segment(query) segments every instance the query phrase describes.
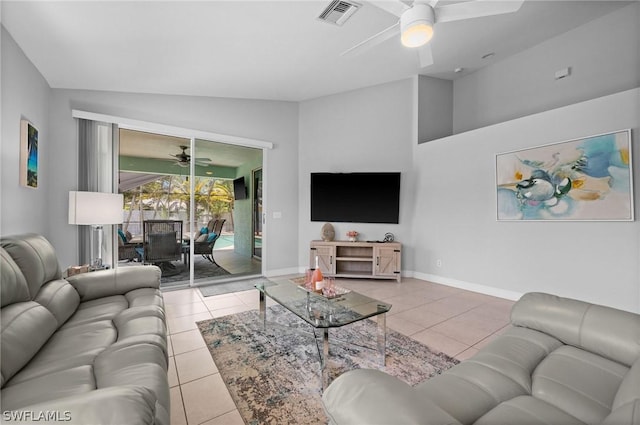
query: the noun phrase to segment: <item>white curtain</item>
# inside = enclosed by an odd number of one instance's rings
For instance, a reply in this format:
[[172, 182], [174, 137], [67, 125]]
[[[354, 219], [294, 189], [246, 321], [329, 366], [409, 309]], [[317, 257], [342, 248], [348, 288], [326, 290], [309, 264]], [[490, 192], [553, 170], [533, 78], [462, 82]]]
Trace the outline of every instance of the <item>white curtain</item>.
[[[78, 190], [99, 192], [118, 193], [114, 184], [117, 173], [118, 143], [118, 126], [114, 124], [83, 119], [78, 119], [79, 164], [78, 169]], [[114, 226], [104, 226], [104, 234], [102, 250], [104, 262], [114, 267], [117, 262], [117, 248], [113, 243], [115, 235]], [[87, 264], [90, 260], [90, 228], [86, 226], [79, 226], [78, 232], [79, 264]]]

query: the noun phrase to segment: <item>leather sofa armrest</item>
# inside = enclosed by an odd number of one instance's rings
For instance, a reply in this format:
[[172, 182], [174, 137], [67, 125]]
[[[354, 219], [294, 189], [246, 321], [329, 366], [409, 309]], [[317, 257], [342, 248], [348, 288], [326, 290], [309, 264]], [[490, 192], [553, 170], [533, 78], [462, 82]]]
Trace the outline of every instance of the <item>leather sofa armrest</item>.
[[338, 425], [349, 424], [387, 424], [454, 425], [461, 425], [458, 421], [430, 400], [420, 396], [419, 392], [404, 382], [392, 376], [380, 371], [371, 369], [357, 369], [348, 372], [335, 379], [325, 391], [322, 397], [322, 402], [330, 420], [330, 424]]
[[1, 412], [3, 421], [25, 424], [57, 423], [72, 424], [117, 425], [126, 424], [155, 424], [159, 423], [168, 425], [169, 421], [168, 415], [164, 409], [157, 410], [156, 398], [151, 390], [141, 387], [130, 387], [110, 387], [88, 392], [80, 395], [67, 397], [27, 406], [18, 410]]
[[98, 271], [70, 276], [67, 279], [74, 287], [80, 295], [80, 300], [84, 302], [89, 300], [116, 295], [122, 295], [133, 290], [143, 288], [159, 288], [160, 284], [161, 270], [156, 266], [128, 266], [116, 269]]

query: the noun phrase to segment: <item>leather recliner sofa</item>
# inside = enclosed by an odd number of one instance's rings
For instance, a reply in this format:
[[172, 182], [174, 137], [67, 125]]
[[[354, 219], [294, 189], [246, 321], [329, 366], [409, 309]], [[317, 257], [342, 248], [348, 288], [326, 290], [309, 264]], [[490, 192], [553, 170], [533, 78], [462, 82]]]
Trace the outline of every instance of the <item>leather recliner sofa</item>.
[[381, 371], [364, 369], [350, 371], [337, 378], [323, 393], [323, 404], [332, 424], [405, 424], [550, 425], [640, 425], [640, 315], [607, 307], [541, 293], [528, 293], [513, 305], [511, 316], [512, 327], [469, 359], [444, 372], [413, 387]]
[[159, 290], [160, 272], [156, 266], [136, 266], [86, 273], [62, 279], [54, 247], [43, 237], [32, 233], [1, 238], [0, 243], [1, 290], [0, 294], [1, 350], [0, 366], [2, 422], [92, 424], [153, 424], [170, 425], [169, 389], [167, 375], [167, 342], [163, 298]]

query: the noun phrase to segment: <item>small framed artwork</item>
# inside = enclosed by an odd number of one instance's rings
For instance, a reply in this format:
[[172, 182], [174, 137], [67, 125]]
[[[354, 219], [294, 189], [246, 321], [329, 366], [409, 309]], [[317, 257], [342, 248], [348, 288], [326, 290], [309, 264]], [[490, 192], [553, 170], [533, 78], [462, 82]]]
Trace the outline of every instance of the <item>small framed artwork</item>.
[[38, 184], [38, 130], [28, 120], [21, 120], [20, 143], [20, 184], [26, 187], [37, 188]]
[[597, 135], [515, 151], [496, 154], [497, 220], [526, 221], [550, 220], [555, 221], [634, 221], [633, 178], [631, 147], [631, 129], [626, 129], [609, 133]]

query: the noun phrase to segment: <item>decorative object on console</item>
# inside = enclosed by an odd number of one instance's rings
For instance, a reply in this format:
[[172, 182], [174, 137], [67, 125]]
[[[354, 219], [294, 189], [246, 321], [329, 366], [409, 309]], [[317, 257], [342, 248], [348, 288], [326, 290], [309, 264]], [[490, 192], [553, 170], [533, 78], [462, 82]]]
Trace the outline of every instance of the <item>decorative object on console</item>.
[[631, 131], [627, 129], [610, 133], [570, 140], [496, 155], [497, 220], [610, 221], [634, 221], [631, 152]]
[[123, 195], [110, 193], [94, 192], [69, 191], [69, 211], [68, 218], [69, 224], [84, 225], [92, 225], [91, 240], [91, 262], [90, 266], [91, 270], [99, 270], [104, 268], [102, 257], [103, 231], [103, 225], [108, 224], [121, 224], [123, 221]]
[[322, 228], [321, 231], [321, 239], [324, 241], [333, 241], [335, 237], [335, 231], [333, 225], [330, 223], [325, 223]]
[[37, 188], [38, 182], [38, 130], [27, 120], [21, 120], [20, 130], [20, 185], [33, 188]]
[[356, 242], [357, 240], [358, 232], [353, 230], [349, 230], [351, 231], [348, 231], [346, 235], [347, 235], [349, 241], [352, 242]]

